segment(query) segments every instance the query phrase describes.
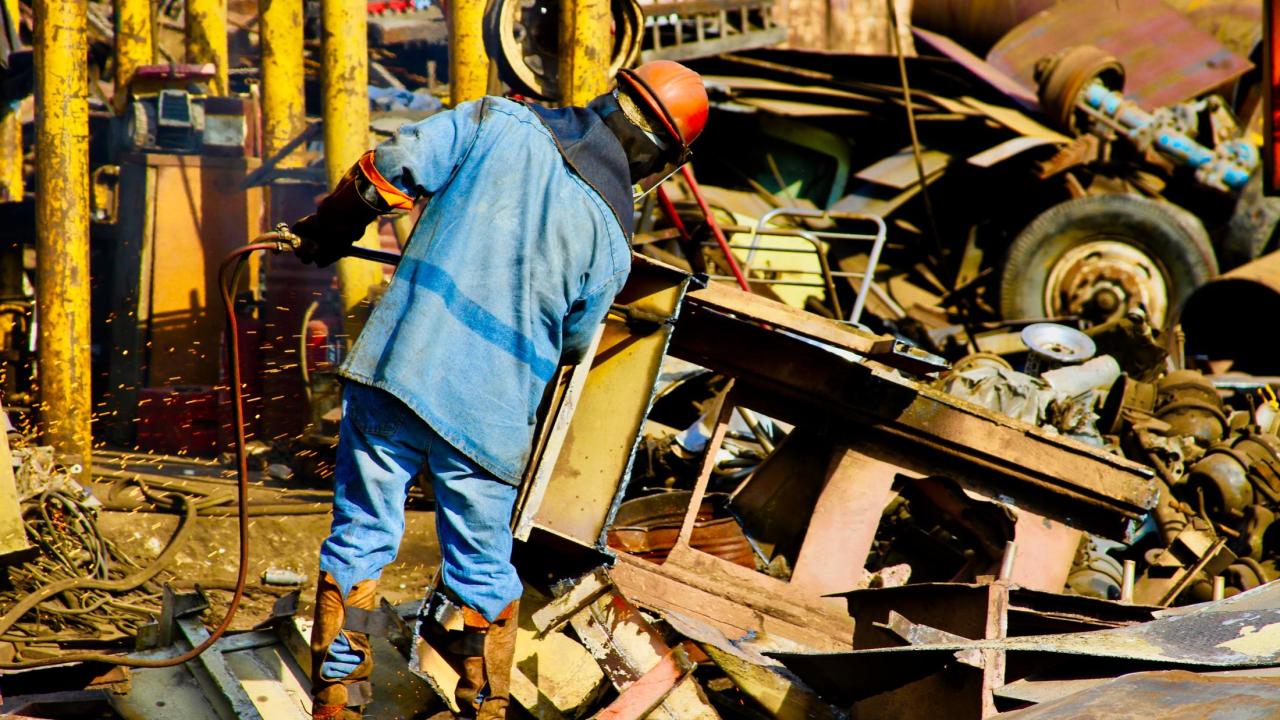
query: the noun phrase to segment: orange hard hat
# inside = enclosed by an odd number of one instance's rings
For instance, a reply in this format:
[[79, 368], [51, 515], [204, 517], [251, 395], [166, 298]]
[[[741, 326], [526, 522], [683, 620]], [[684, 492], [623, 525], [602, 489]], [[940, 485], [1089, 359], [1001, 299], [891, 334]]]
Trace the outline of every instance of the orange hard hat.
[[620, 82], [625, 83], [636, 99], [641, 100], [661, 123], [664, 129], [685, 148], [697, 138], [705, 126], [709, 111], [707, 95], [700, 75], [679, 63], [667, 60], [658, 60], [642, 64], [633, 70], [623, 70], [619, 72]]

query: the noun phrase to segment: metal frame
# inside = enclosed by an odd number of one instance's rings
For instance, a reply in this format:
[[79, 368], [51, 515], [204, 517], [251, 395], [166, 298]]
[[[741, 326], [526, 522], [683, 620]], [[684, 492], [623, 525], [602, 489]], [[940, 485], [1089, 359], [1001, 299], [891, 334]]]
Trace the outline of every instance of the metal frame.
[[[774, 251], [791, 252], [790, 249], [759, 248], [759, 235], [774, 218], [787, 217], [836, 220], [854, 220], [870, 222], [876, 224], [876, 234], [868, 234], [785, 228], [769, 228], [768, 235], [801, 238], [811, 243], [817, 256], [829, 300], [837, 317], [843, 317], [836, 295], [834, 277], [861, 277], [862, 281], [853, 307], [847, 319], [849, 323], [858, 324], [865, 307], [867, 294], [875, 289], [874, 274], [887, 238], [887, 227], [882, 217], [861, 213], [819, 210], [799, 207], [784, 207], [767, 211], [751, 230], [751, 239], [743, 269], [748, 276], [756, 251]], [[869, 255], [867, 270], [861, 273], [837, 271], [831, 271], [820, 239], [872, 241], [872, 248]], [[754, 280], [748, 277], [748, 282], [805, 286], [813, 285], [783, 281], [768, 281]], [[891, 307], [898, 305], [886, 294], [881, 291], [876, 294]], [[812, 271], [789, 271], [795, 273], [808, 273]], [[724, 228], [733, 232], [731, 227]]]

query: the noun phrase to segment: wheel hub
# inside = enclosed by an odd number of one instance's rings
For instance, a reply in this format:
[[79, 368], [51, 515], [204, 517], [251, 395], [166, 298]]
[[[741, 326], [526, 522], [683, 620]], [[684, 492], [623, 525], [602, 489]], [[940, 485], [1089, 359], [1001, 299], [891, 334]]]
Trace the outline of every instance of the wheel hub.
[[1093, 240], [1072, 248], [1061, 256], [1051, 267], [1045, 289], [1045, 308], [1051, 316], [1073, 315], [1082, 317], [1088, 324], [1100, 324], [1118, 313], [1141, 309], [1155, 326], [1160, 326], [1164, 323], [1168, 308], [1168, 282], [1155, 260], [1142, 250], [1125, 242], [1110, 240]]

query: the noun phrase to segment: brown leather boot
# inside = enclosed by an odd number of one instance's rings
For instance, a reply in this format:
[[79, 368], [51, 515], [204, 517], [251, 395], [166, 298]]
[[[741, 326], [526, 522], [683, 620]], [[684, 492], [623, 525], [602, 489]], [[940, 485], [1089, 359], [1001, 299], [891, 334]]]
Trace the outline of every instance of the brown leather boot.
[[488, 686], [477, 716], [477, 720], [498, 720], [506, 718], [510, 699], [510, 679], [514, 658], [518, 620], [518, 600], [511, 603], [493, 623], [489, 624], [484, 644], [484, 668]]
[[[361, 708], [372, 700], [372, 689], [369, 679], [373, 666], [373, 657], [368, 634], [380, 634], [385, 631], [385, 619], [375, 612], [377, 580], [365, 580], [356, 584], [344, 600], [338, 585], [332, 576], [322, 572], [318, 582], [311, 642], [312, 672], [312, 716], [314, 720], [358, 720], [362, 717]], [[363, 657], [361, 662], [350, 674], [338, 679], [325, 679], [320, 673], [331, 645], [340, 634], [344, 635], [352, 649]]]
[[510, 673], [513, 664], [518, 616], [518, 602], [513, 602], [491, 623], [478, 612], [456, 602], [447, 591], [437, 590], [428, 604], [421, 629], [422, 640], [434, 654], [451, 666], [460, 676], [454, 695], [460, 717], [493, 720], [505, 717], [510, 701]]

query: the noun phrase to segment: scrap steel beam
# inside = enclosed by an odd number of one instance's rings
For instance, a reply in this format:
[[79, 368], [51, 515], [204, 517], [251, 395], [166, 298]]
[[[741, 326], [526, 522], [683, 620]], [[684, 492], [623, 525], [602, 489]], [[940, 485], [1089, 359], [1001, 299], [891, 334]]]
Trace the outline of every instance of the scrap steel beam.
[[[368, 148], [369, 107], [367, 93], [368, 81], [367, 4], [361, 0], [321, 0], [323, 125], [326, 175], [330, 188], [335, 187], [344, 174]], [[369, 288], [381, 282], [381, 270], [379, 266], [358, 259], [344, 258], [336, 263], [343, 310], [347, 313], [346, 334], [353, 339], [360, 330], [352, 312], [367, 296]], [[368, 228], [358, 245], [373, 249], [378, 248], [376, 223]]]
[[192, 63], [211, 63], [215, 65], [216, 75], [213, 80], [212, 94], [223, 95], [228, 93], [228, 70], [227, 7], [226, 0], [187, 0], [185, 20], [185, 37], [187, 60]]
[[40, 315], [38, 367], [40, 407], [45, 441], [87, 471], [91, 456], [89, 219], [90, 215], [88, 138], [87, 7], [85, 3], [36, 0], [34, 7], [34, 35], [36, 59], [36, 170], [37, 302]]
[[1150, 469], [956, 399], [929, 386], [911, 380], [876, 362], [853, 362], [834, 345], [826, 347], [804, 339], [822, 334], [809, 326], [827, 323], [818, 317], [795, 317], [783, 324], [771, 313], [767, 327], [745, 303], [733, 314], [726, 313], [723, 297], [713, 306], [701, 303], [697, 293], [689, 294], [672, 342], [671, 354], [733, 376], [749, 407], [788, 422], [813, 422], [827, 417], [851, 428], [844, 439], [853, 449], [921, 476], [947, 476], [977, 492], [1082, 529], [1113, 538], [1126, 538], [1156, 502], [1157, 492]]

